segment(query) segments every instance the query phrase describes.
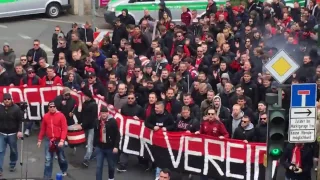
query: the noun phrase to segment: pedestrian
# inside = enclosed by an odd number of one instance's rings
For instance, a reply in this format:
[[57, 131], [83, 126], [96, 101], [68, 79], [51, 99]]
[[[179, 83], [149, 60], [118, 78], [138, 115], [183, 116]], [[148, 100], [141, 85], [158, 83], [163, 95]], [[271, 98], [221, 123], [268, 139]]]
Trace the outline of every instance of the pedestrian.
[[[162, 102], [157, 102], [155, 105], [155, 113], [150, 115], [145, 121], [145, 126], [150, 129], [154, 131], [157, 131], [161, 129], [161, 130], [165, 132], [168, 131], [172, 131], [175, 129], [175, 125], [173, 116], [169, 112], [165, 110], [164, 103]], [[158, 166], [156, 169], [156, 173], [155, 175], [156, 179], [159, 178], [161, 170]]]
[[3, 164], [7, 145], [9, 145], [10, 149], [10, 159], [9, 168], [10, 172], [14, 172], [16, 168], [16, 163], [18, 159], [17, 139], [23, 137], [23, 135], [20, 128], [21, 128], [21, 123], [23, 116], [22, 117], [22, 112], [19, 107], [19, 106], [13, 103], [11, 95], [9, 93], [5, 93], [4, 95], [3, 93], [3, 106], [1, 103], [0, 108], [0, 176], [4, 175], [3, 174]]
[[67, 121], [65, 117], [62, 113], [58, 111], [54, 102], [52, 100], [48, 105], [49, 112], [44, 115], [41, 126], [37, 145], [39, 149], [44, 140], [45, 154], [44, 180], [48, 180], [52, 178], [53, 162], [53, 155], [56, 153], [58, 157], [58, 161], [60, 168], [62, 172], [62, 176], [67, 176], [68, 163], [63, 149], [64, 145], [67, 135]]
[[296, 144], [288, 144], [284, 151], [284, 152], [280, 160], [281, 165], [286, 169], [285, 178], [285, 180], [311, 180], [311, 172], [313, 165], [313, 149], [308, 144], [298, 143]]
[[116, 161], [120, 139], [120, 134], [117, 122], [116, 121], [108, 112], [108, 108], [103, 106], [100, 111], [100, 115], [99, 120], [95, 120], [94, 133], [94, 146], [96, 147], [95, 151], [97, 159], [96, 176], [96, 180], [102, 180], [103, 170], [104, 164], [104, 160], [106, 157], [108, 164], [108, 174], [109, 180], [114, 180], [114, 177]]
[[82, 91], [84, 95], [85, 100], [82, 105], [82, 110], [80, 116], [80, 120], [79, 124], [74, 128], [79, 129], [83, 129], [85, 132], [87, 143], [86, 148], [86, 153], [84, 157], [84, 161], [83, 161], [82, 165], [86, 167], [89, 167], [89, 163], [93, 150], [94, 129], [94, 124], [95, 122], [98, 118], [98, 106], [90, 90], [88, 90], [90, 89], [85, 87]]

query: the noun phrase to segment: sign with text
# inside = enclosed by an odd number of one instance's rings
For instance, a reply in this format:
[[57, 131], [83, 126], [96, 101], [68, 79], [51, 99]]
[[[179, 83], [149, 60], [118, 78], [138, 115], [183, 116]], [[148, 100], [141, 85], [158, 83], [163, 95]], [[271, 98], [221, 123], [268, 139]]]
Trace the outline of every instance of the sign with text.
[[293, 84], [291, 90], [291, 106], [290, 111], [289, 134], [289, 142], [294, 143], [308, 143], [316, 141], [316, 130], [315, 132], [316, 124], [317, 113], [316, 104], [316, 84]]

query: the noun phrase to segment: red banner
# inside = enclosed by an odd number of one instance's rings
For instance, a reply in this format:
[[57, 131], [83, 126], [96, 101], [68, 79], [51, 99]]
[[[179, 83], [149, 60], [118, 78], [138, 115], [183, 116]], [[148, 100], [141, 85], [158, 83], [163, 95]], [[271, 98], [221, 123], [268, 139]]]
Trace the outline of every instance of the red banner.
[[[267, 145], [259, 143], [244, 143], [241, 141], [230, 139], [222, 140], [208, 136], [202, 135], [198, 135], [187, 133], [164, 132], [160, 131], [155, 132], [145, 127], [143, 120], [134, 120], [133, 118], [123, 116], [111, 105], [107, 105], [102, 99], [95, 98], [99, 111], [102, 106], [107, 106], [110, 112], [118, 122], [121, 137], [120, 148], [123, 152], [134, 155], [146, 157], [153, 161], [160, 167], [166, 167], [174, 169], [181, 169], [188, 172], [206, 175], [210, 177], [229, 177], [237, 179], [259, 179], [264, 176], [264, 170], [263, 163]], [[28, 103], [27, 115], [30, 120], [40, 120], [45, 113], [47, 104], [62, 92], [63, 87], [57, 86], [55, 87], [30, 87], [26, 88], [10, 87], [0, 87], [0, 99], [2, 99], [3, 93], [10, 93], [15, 103], [24, 101]], [[81, 112], [83, 99], [83, 95], [76, 92], [71, 93], [78, 103], [78, 112]]]

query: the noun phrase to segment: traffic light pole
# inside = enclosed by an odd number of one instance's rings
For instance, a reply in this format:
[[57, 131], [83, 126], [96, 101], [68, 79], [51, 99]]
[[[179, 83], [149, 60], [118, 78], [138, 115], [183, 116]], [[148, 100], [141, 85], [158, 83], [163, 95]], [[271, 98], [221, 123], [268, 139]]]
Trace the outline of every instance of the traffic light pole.
[[[278, 90], [277, 94], [273, 93], [267, 93], [266, 96], [266, 102], [268, 105], [268, 116], [270, 122], [270, 117], [271, 117], [270, 113], [270, 109], [275, 106], [281, 108], [282, 106], [282, 87], [279, 87]], [[268, 139], [270, 138], [267, 138], [267, 152], [266, 150], [267, 158], [267, 165], [265, 175], [265, 180], [271, 180], [273, 179], [272, 175], [273, 165], [272, 167], [273, 162], [273, 158], [271, 157], [269, 151], [270, 153], [270, 151], [268, 143]], [[268, 132], [267, 137], [269, 137], [269, 127], [268, 128]], [[267, 123], [268, 127], [269, 125], [269, 123]]]

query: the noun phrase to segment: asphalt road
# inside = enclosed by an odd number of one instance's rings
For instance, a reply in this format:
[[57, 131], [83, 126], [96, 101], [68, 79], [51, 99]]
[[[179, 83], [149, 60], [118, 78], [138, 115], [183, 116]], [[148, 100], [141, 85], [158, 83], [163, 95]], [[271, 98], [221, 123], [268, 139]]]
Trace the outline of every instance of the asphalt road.
[[[33, 47], [33, 40], [36, 39], [40, 40], [41, 46], [48, 54], [49, 63], [51, 63], [53, 57], [51, 41], [52, 35], [54, 32], [55, 25], [59, 25], [65, 34], [71, 29], [71, 25], [74, 21], [79, 24], [83, 24], [87, 21], [91, 22], [91, 16], [77, 16], [64, 14], [61, 17], [53, 19], [49, 19], [44, 15], [37, 15], [9, 18], [1, 19], [0, 28], [0, 48], [6, 42], [10, 44], [11, 48], [13, 48], [18, 59], [22, 54], [26, 54], [29, 49]], [[96, 17], [94, 22], [95, 26], [101, 29], [107, 30], [107, 26], [103, 19], [104, 18]]]

